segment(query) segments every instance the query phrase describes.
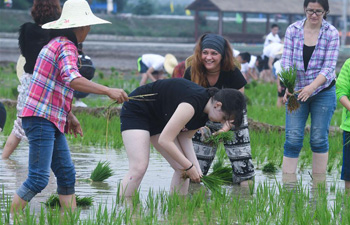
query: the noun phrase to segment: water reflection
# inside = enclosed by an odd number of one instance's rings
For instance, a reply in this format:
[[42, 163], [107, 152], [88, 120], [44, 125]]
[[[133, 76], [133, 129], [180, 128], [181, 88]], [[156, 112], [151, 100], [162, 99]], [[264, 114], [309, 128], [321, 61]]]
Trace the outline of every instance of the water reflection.
[[[117, 205], [115, 203], [118, 184], [122, 179], [128, 169], [128, 162], [126, 154], [123, 149], [119, 150], [80, 146], [71, 146], [72, 158], [76, 168], [77, 175], [76, 190], [76, 194], [82, 197], [93, 197], [95, 207], [100, 203], [105, 204], [110, 210]], [[344, 189], [344, 183], [339, 178], [339, 174], [338, 170], [332, 171], [333, 175], [314, 176], [310, 176], [307, 169], [295, 175], [282, 175], [281, 170], [274, 174], [264, 174], [261, 170], [257, 170], [253, 192], [250, 187], [243, 188], [238, 185], [224, 187], [229, 190], [229, 192], [242, 198], [249, 198], [256, 193], [257, 188], [259, 184], [274, 186], [277, 195], [279, 190], [275, 187], [280, 185], [290, 190], [295, 190], [298, 185], [310, 192], [310, 203], [315, 204], [314, 197], [316, 194], [317, 186], [323, 183], [328, 195], [329, 205], [335, 200], [335, 192], [328, 190], [331, 186]], [[4, 185], [4, 192], [12, 197], [14, 193], [19, 186], [25, 179], [27, 175], [28, 147], [27, 143], [21, 143], [19, 147], [13, 154], [10, 160], [0, 160], [0, 185]], [[148, 194], [151, 188], [155, 194], [169, 191], [173, 171], [166, 160], [155, 151], [151, 151], [149, 167], [140, 186], [141, 201], [146, 201]], [[92, 182], [88, 180], [93, 170], [99, 161], [107, 161], [108, 161], [115, 174], [104, 182]], [[42, 193], [38, 194], [30, 203], [30, 207], [39, 213], [42, 202], [46, 201], [51, 194], [56, 193], [56, 182], [53, 174], [51, 174], [49, 183]], [[202, 184], [190, 184], [190, 193], [198, 192]], [[81, 214], [83, 217], [87, 216], [91, 213], [91, 209], [87, 208], [83, 208]], [[2, 146], [5, 137], [0, 136], [0, 146]]]

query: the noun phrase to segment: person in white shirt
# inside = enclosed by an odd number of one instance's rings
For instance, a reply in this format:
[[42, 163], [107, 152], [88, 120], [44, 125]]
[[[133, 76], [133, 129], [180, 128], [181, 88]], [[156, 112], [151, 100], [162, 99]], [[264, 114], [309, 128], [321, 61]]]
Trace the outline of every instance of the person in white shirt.
[[272, 43], [281, 43], [281, 40], [278, 34], [279, 30], [279, 26], [276, 24], [272, 24], [271, 28], [271, 32], [267, 35], [265, 39], [264, 46], [265, 47]]
[[278, 107], [282, 107], [284, 105], [283, 102], [283, 96], [284, 98], [286, 88], [280, 80], [278, 74], [282, 72], [281, 61], [281, 59], [278, 59], [273, 65], [273, 69], [275, 76], [276, 74], [277, 79], [276, 79], [278, 94], [276, 105]]
[[264, 81], [269, 82], [274, 82], [275, 78], [272, 73], [273, 64], [276, 58], [279, 58], [282, 53], [283, 49], [283, 44], [279, 43], [272, 43], [263, 49], [263, 60], [264, 64], [263, 66], [263, 70], [261, 73], [261, 77]]
[[172, 74], [175, 67], [178, 63], [175, 57], [171, 54], [166, 54], [164, 58], [163, 56], [156, 54], [144, 54], [137, 60], [138, 70], [142, 77], [140, 82], [140, 86], [146, 84], [147, 80], [151, 79], [153, 83], [155, 81], [160, 79], [164, 79], [163, 73], [165, 70], [168, 74]]

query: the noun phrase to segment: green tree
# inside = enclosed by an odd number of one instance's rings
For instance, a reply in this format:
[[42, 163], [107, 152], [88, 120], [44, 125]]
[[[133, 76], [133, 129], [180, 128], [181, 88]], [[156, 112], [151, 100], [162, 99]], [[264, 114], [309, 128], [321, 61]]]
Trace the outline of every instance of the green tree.
[[116, 0], [117, 7], [117, 11], [118, 13], [122, 13], [127, 3], [127, 0]]
[[154, 9], [155, 11], [154, 5], [152, 0], [139, 0], [137, 5], [133, 8], [133, 13], [137, 15], [150, 15], [154, 14]]

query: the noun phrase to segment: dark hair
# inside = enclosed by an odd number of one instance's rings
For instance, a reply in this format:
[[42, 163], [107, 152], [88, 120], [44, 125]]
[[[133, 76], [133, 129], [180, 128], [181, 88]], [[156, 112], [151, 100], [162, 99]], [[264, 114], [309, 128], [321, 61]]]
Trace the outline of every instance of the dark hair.
[[271, 29], [275, 28], [275, 27], [279, 28], [280, 27], [276, 24], [272, 24], [271, 27]]
[[61, 10], [60, 1], [58, 0], [34, 0], [33, 7], [32, 5], [31, 13], [32, 17], [36, 24], [42, 25], [49, 22], [59, 19], [59, 18], [61, 14]]
[[322, 6], [325, 11], [325, 13], [323, 17], [325, 20], [327, 17], [328, 12], [329, 14], [329, 5], [328, 0], [304, 0], [304, 9], [306, 9], [309, 3], [318, 3]]
[[245, 97], [240, 91], [230, 88], [218, 89], [214, 87], [210, 87], [212, 88], [208, 88], [208, 91], [209, 95], [213, 97], [213, 99], [222, 103], [221, 107], [223, 112], [229, 116], [231, 118], [233, 115], [234, 120], [233, 124], [237, 130], [240, 127], [243, 121], [243, 112], [246, 107], [246, 101]]
[[249, 63], [251, 59], [251, 54], [247, 52], [244, 52], [239, 54], [244, 61]]
[[264, 60], [261, 56], [257, 56], [257, 60], [258, 64], [257, 67], [259, 72], [261, 72], [263, 70], [264, 64]]
[[62, 36], [66, 37], [75, 44], [75, 45], [78, 49], [78, 42], [75, 33], [73, 31], [74, 28], [69, 28], [65, 29], [51, 29], [50, 32], [50, 40], [56, 37]]

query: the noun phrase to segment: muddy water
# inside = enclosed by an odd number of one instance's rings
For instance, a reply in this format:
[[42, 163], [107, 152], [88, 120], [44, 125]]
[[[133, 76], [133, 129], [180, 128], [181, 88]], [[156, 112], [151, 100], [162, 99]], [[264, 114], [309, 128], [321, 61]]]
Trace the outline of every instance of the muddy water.
[[[81, 197], [92, 196], [94, 200], [94, 207], [100, 203], [106, 204], [108, 208], [111, 208], [114, 202], [117, 191], [118, 182], [122, 179], [128, 168], [128, 163], [126, 154], [124, 150], [118, 150], [88, 147], [75, 146], [71, 146], [72, 157], [76, 167], [77, 178], [76, 189], [76, 194]], [[0, 160], [0, 186], [4, 186], [4, 192], [12, 197], [19, 185], [26, 179], [27, 173], [28, 147], [27, 143], [21, 143], [19, 147], [13, 154], [10, 160]], [[141, 184], [140, 191], [142, 199], [145, 199], [150, 188], [155, 192], [162, 190], [169, 191], [169, 188], [172, 174], [172, 170], [164, 158], [155, 151], [151, 151], [150, 162], [148, 170]], [[92, 171], [100, 160], [102, 161], [107, 160], [115, 173], [116, 174], [103, 182], [96, 182], [94, 183], [83, 181], [89, 178]], [[267, 175], [261, 172], [261, 170], [257, 170], [255, 180], [255, 188], [257, 188], [258, 184], [266, 181], [270, 184], [274, 184], [278, 182], [291, 187], [295, 186], [295, 182], [288, 181], [288, 177], [283, 177], [280, 171], [273, 175]], [[42, 203], [46, 201], [50, 195], [56, 192], [56, 187], [54, 175], [51, 174], [49, 184], [42, 193], [38, 194], [30, 203], [31, 208], [39, 212]], [[312, 179], [308, 172], [309, 170], [305, 170], [297, 175], [297, 180], [302, 182], [304, 187], [307, 187], [311, 192], [311, 196], [316, 186], [315, 183], [316, 178]], [[326, 175], [327, 187], [328, 191], [334, 184], [337, 188], [344, 189], [344, 183], [340, 181], [338, 172], [333, 171], [331, 175]], [[240, 187], [236, 185], [226, 187], [238, 195], [249, 195], [249, 189]], [[334, 192], [329, 192], [328, 196], [330, 206], [335, 198]], [[91, 209], [82, 209], [82, 216], [87, 216], [91, 213]], [[0, 146], [3, 146], [4, 136], [0, 133]], [[192, 185], [194, 189], [199, 188]], [[3, 148], [0, 148], [1, 153]]]

